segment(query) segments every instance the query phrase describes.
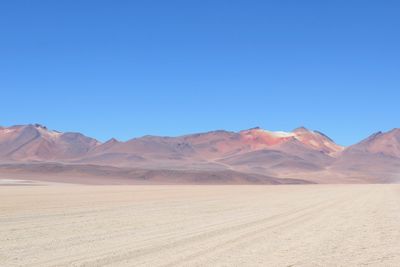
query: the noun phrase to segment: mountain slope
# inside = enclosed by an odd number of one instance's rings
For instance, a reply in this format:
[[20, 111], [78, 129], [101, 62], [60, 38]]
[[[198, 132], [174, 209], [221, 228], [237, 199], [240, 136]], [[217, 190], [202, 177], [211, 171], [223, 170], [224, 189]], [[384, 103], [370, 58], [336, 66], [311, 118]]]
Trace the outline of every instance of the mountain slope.
[[[262, 177], [277, 178], [293, 178], [323, 183], [342, 182], [400, 182], [400, 129], [394, 129], [386, 133], [379, 132], [360, 142], [347, 148], [340, 146], [324, 134], [301, 127], [290, 132], [272, 131], [256, 128], [235, 132], [221, 130], [175, 137], [146, 136], [122, 142], [115, 139], [102, 143], [78, 133], [64, 133], [50, 130], [43, 126], [36, 124], [7, 127], [0, 127], [0, 164], [23, 164], [41, 163], [43, 174], [51, 173], [47, 164], [57, 163], [66, 167], [56, 167], [60, 171], [69, 166], [82, 166], [82, 168], [72, 167], [77, 176], [84, 175], [85, 170], [90, 170], [91, 175], [101, 175], [102, 171], [115, 175], [121, 175], [114, 170], [146, 170], [154, 174], [158, 182], [173, 180], [172, 173], [183, 180], [194, 182], [202, 177], [208, 183], [218, 182], [237, 183], [261, 183]], [[141, 171], [133, 171], [136, 176]], [[189, 174], [197, 178], [190, 179]]]
[[2, 160], [17, 161], [43, 161], [52, 160], [57, 161], [81, 157], [100, 143], [96, 140], [85, 136], [79, 133], [61, 133], [56, 131], [52, 131], [41, 125], [36, 124], [34, 125], [27, 125], [15, 126], [7, 128], [0, 128], [0, 157]]
[[374, 134], [362, 141], [345, 149], [341, 154], [341, 155], [335, 162], [332, 168], [336, 171], [348, 172], [364, 174], [368, 174], [376, 178], [376, 181], [383, 182], [400, 182], [400, 129], [394, 129], [386, 133], [380, 132]]
[[343, 149], [326, 136], [314, 131], [310, 131], [304, 128], [289, 133], [283, 132], [274, 132], [263, 130], [259, 128], [250, 129], [238, 132], [218, 131], [174, 137], [167, 137], [147, 136], [130, 140], [126, 142], [108, 142], [97, 147], [91, 151], [83, 161], [98, 164], [122, 165], [141, 164], [148, 162], [180, 162], [186, 165], [188, 161], [207, 162], [223, 162], [224, 158], [260, 150], [268, 150], [281, 151], [289, 155], [304, 156], [304, 160], [308, 160], [313, 153], [312, 161], [323, 162], [332, 157]]
[[359, 153], [380, 154], [386, 156], [400, 158], [400, 129], [396, 128], [386, 133], [380, 132], [374, 134], [359, 143], [349, 147], [346, 149], [345, 153], [349, 154], [354, 153]]

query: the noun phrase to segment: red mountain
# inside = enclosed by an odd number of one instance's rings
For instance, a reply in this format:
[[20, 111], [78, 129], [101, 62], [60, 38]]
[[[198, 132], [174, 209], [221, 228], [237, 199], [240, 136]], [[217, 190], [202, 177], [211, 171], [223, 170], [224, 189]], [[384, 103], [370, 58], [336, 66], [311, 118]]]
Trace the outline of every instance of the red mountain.
[[[66, 133], [50, 130], [43, 126], [37, 124], [6, 127], [0, 127], [0, 161], [5, 169], [43, 170], [43, 173], [58, 171], [64, 173], [69, 172], [84, 173], [97, 176], [106, 175], [138, 178], [138, 173], [146, 173], [145, 178], [158, 179], [173, 179], [174, 175], [184, 180], [191, 175], [195, 175], [197, 180], [204, 176], [209, 183], [223, 173], [225, 181], [249, 183], [254, 178], [260, 183], [272, 183], [271, 179], [294, 178], [319, 182], [395, 182], [399, 180], [400, 166], [400, 129], [395, 129], [389, 132], [375, 134], [355, 145], [345, 148], [337, 144], [324, 134], [301, 127], [290, 132], [270, 131], [256, 128], [235, 132], [221, 130], [217, 131], [173, 137], [146, 136], [123, 142], [113, 139], [103, 143], [79, 133]], [[62, 164], [63, 167], [55, 167], [49, 163]], [[34, 162], [41, 165], [30, 166]], [[13, 167], [4, 164], [14, 163]], [[290, 180], [296, 183], [300, 180]], [[274, 183], [280, 183], [277, 179]]]

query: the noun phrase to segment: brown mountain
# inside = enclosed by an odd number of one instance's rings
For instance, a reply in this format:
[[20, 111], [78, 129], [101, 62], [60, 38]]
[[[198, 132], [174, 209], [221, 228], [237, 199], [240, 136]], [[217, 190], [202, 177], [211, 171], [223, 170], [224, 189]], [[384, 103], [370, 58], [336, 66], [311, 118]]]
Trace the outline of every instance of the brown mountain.
[[347, 148], [345, 152], [348, 153], [359, 153], [378, 154], [386, 156], [400, 158], [400, 129], [396, 128], [386, 133], [380, 132], [374, 134], [359, 143], [354, 145]]
[[0, 159], [3, 161], [59, 161], [81, 157], [87, 154], [88, 151], [99, 145], [98, 141], [92, 138], [87, 137], [79, 133], [61, 133], [56, 131], [52, 131], [41, 125], [37, 124], [33, 125], [28, 125], [14, 126], [6, 128], [0, 127]]
[[394, 129], [386, 133], [380, 132], [374, 134], [362, 141], [345, 149], [340, 156], [335, 162], [332, 168], [336, 171], [365, 175], [369, 176], [371, 181], [382, 182], [394, 182], [398, 183], [400, 180], [400, 129]]
[[241, 155], [248, 155], [249, 152], [264, 150], [280, 151], [286, 154], [299, 156], [314, 160], [319, 157], [323, 160], [334, 157], [335, 154], [343, 150], [343, 148], [321, 133], [312, 131], [302, 128], [289, 133], [285, 132], [274, 132], [263, 130], [259, 128], [254, 128], [240, 132], [216, 131], [198, 134], [187, 135], [178, 137], [167, 137], [147, 136], [130, 140], [126, 142], [107, 142], [98, 146], [89, 152], [84, 161], [86, 162], [116, 165], [122, 165], [141, 164], [150, 161], [172, 162], [187, 164], [187, 161], [206, 162], [213, 165], [222, 163], [224, 158]]
[[[37, 124], [6, 127], [0, 127], [0, 176], [3, 171], [15, 173], [31, 173], [30, 164], [36, 163], [34, 170], [43, 170], [43, 174], [54, 174], [54, 169], [59, 170], [60, 174], [71, 175], [96, 176], [132, 178], [140, 178], [139, 173], [146, 172], [151, 181], [163, 182], [192, 183], [225, 183], [282, 183], [279, 179], [293, 179], [288, 181], [298, 183], [305, 180], [322, 183], [373, 182], [395, 182], [400, 179], [397, 174], [400, 169], [400, 129], [395, 129], [387, 133], [377, 133], [355, 145], [345, 148], [337, 144], [324, 134], [301, 127], [289, 132], [270, 131], [256, 128], [235, 132], [221, 130], [175, 137], [146, 136], [122, 142], [115, 139], [102, 143], [78, 133], [64, 133], [50, 130], [43, 126]], [[48, 164], [59, 164], [54, 167]], [[172, 174], [177, 175], [175, 181]], [[197, 178], [189, 179], [190, 175]]]

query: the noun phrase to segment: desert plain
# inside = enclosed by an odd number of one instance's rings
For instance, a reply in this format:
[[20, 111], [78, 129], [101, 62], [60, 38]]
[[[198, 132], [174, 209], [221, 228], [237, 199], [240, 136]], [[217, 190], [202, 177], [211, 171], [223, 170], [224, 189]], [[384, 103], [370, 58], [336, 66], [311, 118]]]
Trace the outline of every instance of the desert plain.
[[20, 181], [13, 183], [6, 181], [0, 188], [0, 266], [223, 266], [398, 266], [400, 262], [400, 185], [391, 184], [339, 185], [148, 185], [84, 185], [26, 182]]

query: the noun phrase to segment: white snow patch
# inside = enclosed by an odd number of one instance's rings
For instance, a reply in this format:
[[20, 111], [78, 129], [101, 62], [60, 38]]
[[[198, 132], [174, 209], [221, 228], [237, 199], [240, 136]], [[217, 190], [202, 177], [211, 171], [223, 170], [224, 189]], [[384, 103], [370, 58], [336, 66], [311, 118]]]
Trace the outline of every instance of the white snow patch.
[[290, 132], [279, 131], [275, 131], [261, 130], [262, 131], [269, 134], [270, 135], [274, 136], [275, 137], [283, 138], [286, 137], [290, 137], [295, 136], [295, 134]]

